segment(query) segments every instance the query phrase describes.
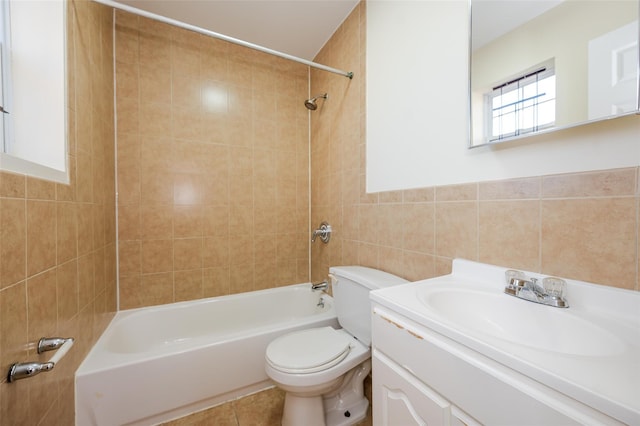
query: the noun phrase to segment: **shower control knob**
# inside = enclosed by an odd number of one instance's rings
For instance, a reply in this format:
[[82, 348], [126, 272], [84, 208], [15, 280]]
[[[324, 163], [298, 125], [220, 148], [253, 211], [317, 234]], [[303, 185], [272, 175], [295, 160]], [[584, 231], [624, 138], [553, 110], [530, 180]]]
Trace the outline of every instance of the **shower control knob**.
[[327, 222], [323, 221], [318, 229], [314, 230], [312, 234], [311, 243], [315, 242], [316, 238], [319, 237], [321, 241], [325, 244], [329, 242], [332, 230], [331, 226]]

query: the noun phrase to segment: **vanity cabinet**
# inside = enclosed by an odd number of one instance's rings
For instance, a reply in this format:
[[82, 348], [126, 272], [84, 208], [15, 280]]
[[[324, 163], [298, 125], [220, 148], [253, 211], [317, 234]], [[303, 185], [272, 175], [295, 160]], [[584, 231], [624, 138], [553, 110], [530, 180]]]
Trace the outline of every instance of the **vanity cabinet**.
[[421, 325], [386, 307], [374, 302], [372, 319], [373, 377], [373, 425], [469, 425], [577, 425], [582, 424], [599, 425], [620, 425], [616, 420], [487, 357], [447, 337]]
[[372, 365], [376, 372], [374, 380], [374, 405], [378, 424], [395, 424], [409, 425], [418, 424], [449, 424], [449, 402], [435, 392], [378, 351], [374, 351], [372, 358]]
[[372, 364], [375, 371], [373, 390], [375, 423], [382, 425], [451, 425], [460, 426], [464, 425], [473, 426], [480, 424], [449, 402], [406, 370], [375, 349], [372, 356]]

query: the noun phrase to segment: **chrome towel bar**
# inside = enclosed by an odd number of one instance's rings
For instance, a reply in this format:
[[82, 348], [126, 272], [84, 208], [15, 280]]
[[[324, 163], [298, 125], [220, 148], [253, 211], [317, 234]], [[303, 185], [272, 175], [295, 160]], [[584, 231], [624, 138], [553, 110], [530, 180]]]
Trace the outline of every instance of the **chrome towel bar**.
[[51, 371], [55, 366], [66, 354], [74, 343], [74, 338], [57, 338], [41, 338], [38, 343], [37, 350], [38, 354], [48, 351], [57, 350], [57, 352], [53, 355], [49, 361], [44, 363], [38, 362], [14, 363], [10, 368], [7, 377], [9, 383], [22, 379], [32, 377], [44, 371]]

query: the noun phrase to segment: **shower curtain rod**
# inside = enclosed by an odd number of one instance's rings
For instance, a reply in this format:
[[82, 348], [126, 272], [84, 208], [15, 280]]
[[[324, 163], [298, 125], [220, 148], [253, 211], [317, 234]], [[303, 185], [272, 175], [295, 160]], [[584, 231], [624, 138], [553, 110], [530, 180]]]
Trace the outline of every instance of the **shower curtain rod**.
[[310, 67], [341, 75], [351, 79], [353, 78], [353, 72], [347, 72], [291, 55], [271, 49], [255, 44], [231, 37], [183, 22], [169, 18], [127, 5], [110, 0], [93, 0], [98, 3], [158, 21], [192, 31], [205, 35], [269, 54], [306, 65]]

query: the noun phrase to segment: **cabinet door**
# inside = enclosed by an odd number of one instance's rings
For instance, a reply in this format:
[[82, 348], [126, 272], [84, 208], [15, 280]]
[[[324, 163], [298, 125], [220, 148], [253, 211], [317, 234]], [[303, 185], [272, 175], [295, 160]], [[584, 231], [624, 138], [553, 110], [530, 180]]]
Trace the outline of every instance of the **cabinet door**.
[[449, 402], [418, 380], [383, 354], [374, 349], [372, 358], [373, 372], [373, 425], [378, 426], [410, 426], [414, 425], [425, 426], [449, 425], [450, 417]]
[[457, 407], [453, 405], [451, 407], [451, 419], [450, 426], [481, 426], [481, 424], [464, 412]]

